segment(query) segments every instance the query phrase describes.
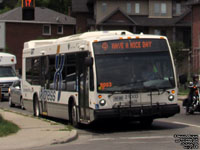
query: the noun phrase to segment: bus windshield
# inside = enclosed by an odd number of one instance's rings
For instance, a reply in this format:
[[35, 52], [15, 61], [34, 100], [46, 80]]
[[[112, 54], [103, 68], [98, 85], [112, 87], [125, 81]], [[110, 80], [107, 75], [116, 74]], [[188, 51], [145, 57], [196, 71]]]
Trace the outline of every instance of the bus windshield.
[[[168, 49], [165, 46], [166, 50], [163, 49], [159, 51], [155, 49], [150, 52], [143, 49], [140, 53], [139, 50], [128, 52], [124, 48], [124, 52], [117, 53], [116, 51], [112, 53], [107, 53], [103, 52], [103, 54], [96, 53], [95, 57], [97, 74], [97, 86], [99, 92], [111, 92], [144, 91], [174, 88], [175, 84], [174, 74], [172, 64]], [[97, 47], [95, 44], [94, 48]]]
[[0, 67], [0, 77], [16, 77], [16, 73], [15, 72], [11, 66], [5, 66], [7, 67], [1, 66]]

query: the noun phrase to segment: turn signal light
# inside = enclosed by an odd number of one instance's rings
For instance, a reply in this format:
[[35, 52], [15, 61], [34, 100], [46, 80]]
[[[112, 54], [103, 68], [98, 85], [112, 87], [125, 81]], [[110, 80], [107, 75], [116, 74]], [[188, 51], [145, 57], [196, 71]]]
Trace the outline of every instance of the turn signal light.
[[175, 90], [173, 90], [172, 89], [171, 94], [175, 94]]
[[102, 97], [102, 95], [98, 95], [98, 98], [101, 99]]

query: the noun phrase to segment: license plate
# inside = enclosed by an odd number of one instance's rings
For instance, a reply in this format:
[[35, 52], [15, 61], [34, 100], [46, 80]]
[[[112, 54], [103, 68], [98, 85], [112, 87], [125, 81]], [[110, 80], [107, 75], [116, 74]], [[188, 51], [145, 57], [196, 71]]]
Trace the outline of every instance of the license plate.
[[129, 99], [133, 100], [137, 100], [138, 98], [138, 94], [130, 94], [132, 95], [128, 94], [130, 95], [125, 95], [125, 100], [131, 100]]
[[117, 102], [122, 101], [123, 101], [123, 96], [114, 96], [113, 99], [113, 101]]

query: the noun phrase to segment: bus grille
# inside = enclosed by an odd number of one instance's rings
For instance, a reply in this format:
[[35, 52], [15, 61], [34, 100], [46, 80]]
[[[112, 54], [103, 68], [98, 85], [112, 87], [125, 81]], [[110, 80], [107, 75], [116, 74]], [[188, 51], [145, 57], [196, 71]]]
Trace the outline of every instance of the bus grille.
[[3, 88], [9, 88], [12, 84], [12, 82], [6, 82], [4, 83], [0, 83], [0, 87]]

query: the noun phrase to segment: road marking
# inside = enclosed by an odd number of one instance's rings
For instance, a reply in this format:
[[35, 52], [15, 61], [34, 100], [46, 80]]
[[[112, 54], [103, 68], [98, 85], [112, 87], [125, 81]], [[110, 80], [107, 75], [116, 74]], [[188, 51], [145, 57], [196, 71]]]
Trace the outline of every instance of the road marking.
[[163, 144], [170, 143], [171, 145], [171, 141], [134, 141], [136, 142], [132, 141], [128, 141], [130, 142], [126, 141], [122, 142], [117, 141], [116, 144], [149, 144], [149, 143], [153, 144], [151, 143], [156, 144], [161, 144], [162, 143]]
[[112, 138], [95, 138], [88, 140], [91, 141], [112, 141], [117, 139], [122, 140], [134, 140], [149, 139], [157, 139], [166, 138], [164, 139], [169, 138], [173, 138], [173, 136], [145, 136], [143, 137], [126, 137]]
[[176, 124], [187, 125], [188, 126], [200, 128], [200, 126], [192, 124], [185, 123], [181, 122], [179, 122], [173, 121], [175, 122], [171, 122]]
[[90, 141], [104, 141], [111, 140], [115, 140], [115, 138], [94, 138], [89, 140]]
[[146, 136], [142, 137], [123, 137], [119, 139], [123, 139], [132, 140], [145, 139], [155, 139], [159, 138], [157, 139], [164, 138], [173, 138], [173, 136]]

